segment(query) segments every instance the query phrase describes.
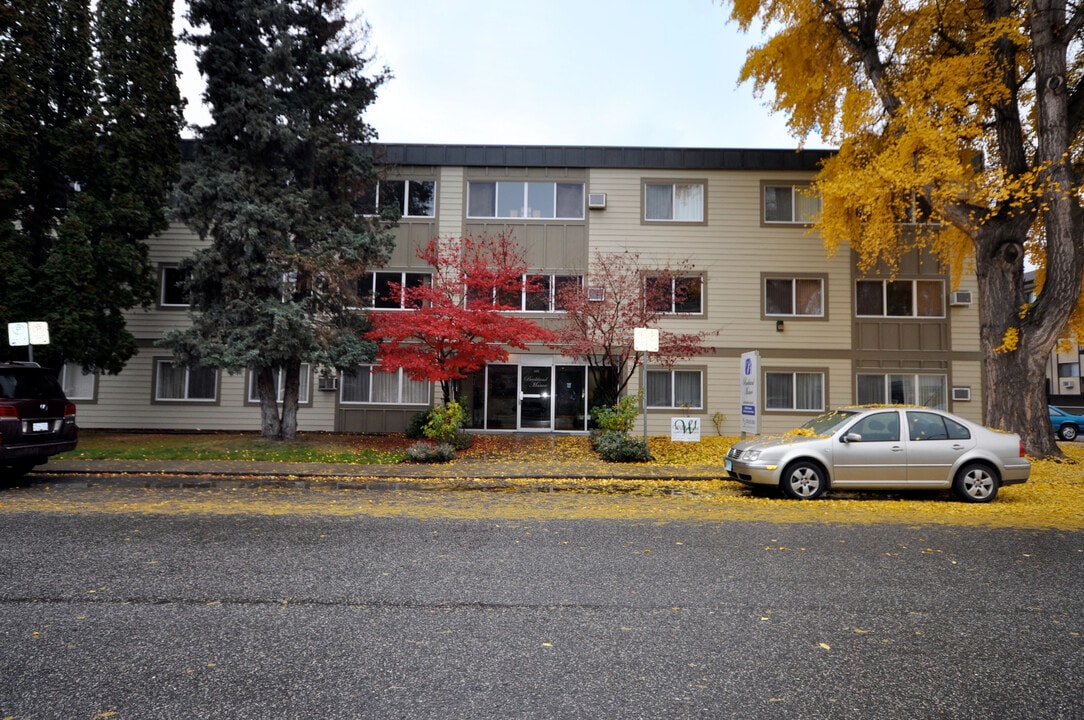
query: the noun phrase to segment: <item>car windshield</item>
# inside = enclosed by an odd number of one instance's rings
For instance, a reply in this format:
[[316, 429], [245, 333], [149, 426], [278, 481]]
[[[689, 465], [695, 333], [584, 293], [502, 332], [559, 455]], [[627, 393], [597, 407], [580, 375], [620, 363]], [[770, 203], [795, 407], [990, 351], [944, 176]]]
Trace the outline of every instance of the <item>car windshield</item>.
[[830, 435], [841, 425], [857, 414], [857, 411], [849, 410], [833, 410], [824, 413], [808, 421], [800, 427], [802, 429], [807, 430], [817, 435]]

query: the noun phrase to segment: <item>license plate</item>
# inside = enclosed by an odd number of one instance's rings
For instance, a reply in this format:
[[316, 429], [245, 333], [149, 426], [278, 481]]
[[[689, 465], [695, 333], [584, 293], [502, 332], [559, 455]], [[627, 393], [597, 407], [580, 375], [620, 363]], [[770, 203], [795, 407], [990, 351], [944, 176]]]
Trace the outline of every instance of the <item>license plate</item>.
[[728, 472], [732, 472], [732, 462], [728, 459], [726, 459], [724, 463], [725, 470]]
[[48, 432], [50, 429], [50, 422], [33, 422], [31, 428], [31, 432]]

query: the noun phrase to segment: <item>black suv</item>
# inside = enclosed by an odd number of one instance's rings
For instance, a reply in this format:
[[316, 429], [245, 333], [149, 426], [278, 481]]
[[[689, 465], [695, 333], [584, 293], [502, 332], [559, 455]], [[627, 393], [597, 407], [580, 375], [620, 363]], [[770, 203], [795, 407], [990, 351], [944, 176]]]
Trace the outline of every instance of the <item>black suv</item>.
[[0, 363], [0, 472], [9, 476], [18, 476], [47, 461], [48, 456], [74, 449], [77, 445], [78, 431], [75, 420], [76, 406], [68, 401], [54, 373], [33, 363]]

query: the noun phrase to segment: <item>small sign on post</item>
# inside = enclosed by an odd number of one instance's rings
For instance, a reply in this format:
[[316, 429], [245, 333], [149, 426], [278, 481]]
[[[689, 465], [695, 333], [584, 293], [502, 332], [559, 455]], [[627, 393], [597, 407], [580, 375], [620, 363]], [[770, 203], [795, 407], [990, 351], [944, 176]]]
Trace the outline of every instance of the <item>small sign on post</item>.
[[28, 359], [33, 363], [33, 345], [48, 345], [50, 342], [48, 326], [48, 322], [35, 321], [33, 322], [17, 322], [8, 324], [9, 346], [28, 346]]
[[643, 360], [641, 366], [641, 381], [642, 405], [641, 409], [643, 416], [643, 439], [646, 446], [647, 440], [647, 406], [646, 373], [648, 361], [647, 352], [659, 352], [659, 330], [652, 328], [634, 328], [634, 352], [643, 352]]

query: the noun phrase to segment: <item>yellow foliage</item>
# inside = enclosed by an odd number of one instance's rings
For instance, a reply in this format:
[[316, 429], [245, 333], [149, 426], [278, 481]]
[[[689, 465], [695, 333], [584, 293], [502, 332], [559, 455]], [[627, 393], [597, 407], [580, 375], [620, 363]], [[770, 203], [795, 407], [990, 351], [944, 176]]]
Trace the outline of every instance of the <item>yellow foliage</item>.
[[1005, 331], [1001, 345], [995, 348], [995, 352], [1000, 354], [1013, 352], [1017, 350], [1019, 343], [1019, 329], [1016, 327], [1010, 327]]

